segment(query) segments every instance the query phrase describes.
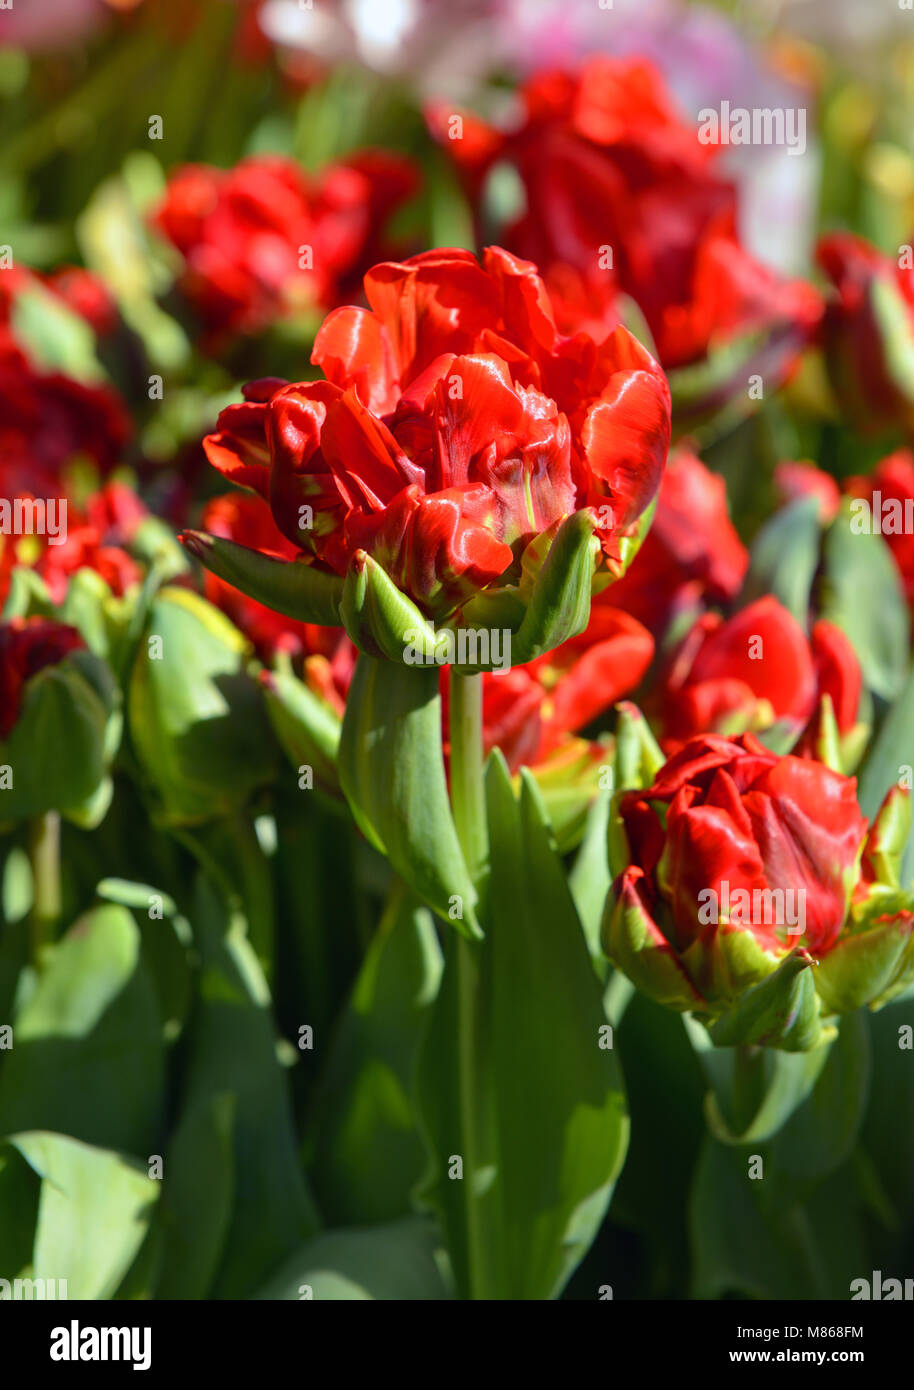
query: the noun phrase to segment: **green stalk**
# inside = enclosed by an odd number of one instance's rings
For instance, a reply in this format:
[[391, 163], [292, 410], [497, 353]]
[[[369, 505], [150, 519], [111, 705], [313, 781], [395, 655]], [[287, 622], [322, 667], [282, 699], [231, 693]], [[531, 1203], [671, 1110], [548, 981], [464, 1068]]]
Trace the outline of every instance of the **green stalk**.
[[482, 674], [463, 676], [451, 671], [450, 686], [450, 774], [452, 807], [458, 835], [471, 877], [478, 888], [486, 868], [488, 857], [488, 840], [483, 772]]
[[[469, 1294], [470, 1299], [481, 1300], [495, 1295], [487, 1286], [485, 1240], [481, 1209], [475, 1186], [482, 1163], [477, 1125], [480, 1090], [477, 1079], [480, 1069], [477, 1053], [477, 1009], [481, 944], [455, 932], [454, 946], [457, 976], [460, 1131], [463, 1137], [465, 1173], [464, 1178]], [[482, 675], [463, 676], [450, 672], [450, 780], [452, 808], [458, 836], [473, 882], [478, 888], [488, 861], [488, 837], [483, 779], [482, 700]]]
[[29, 924], [31, 962], [36, 970], [42, 969], [44, 956], [53, 936], [53, 930], [61, 916], [60, 845], [60, 814], [55, 811], [50, 811], [30, 822], [29, 830], [29, 851], [33, 881], [33, 900]]

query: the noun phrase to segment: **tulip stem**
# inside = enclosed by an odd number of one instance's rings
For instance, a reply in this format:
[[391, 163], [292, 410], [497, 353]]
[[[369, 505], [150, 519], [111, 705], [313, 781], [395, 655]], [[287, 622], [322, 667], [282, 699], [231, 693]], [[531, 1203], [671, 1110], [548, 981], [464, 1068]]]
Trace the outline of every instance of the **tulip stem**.
[[[468, 1293], [471, 1299], [485, 1299], [492, 1292], [487, 1287], [485, 1228], [476, 1181], [482, 1165], [477, 1124], [480, 1100], [478, 1080], [479, 943], [458, 934], [454, 943], [458, 999], [459, 1098], [464, 1163], [467, 1171], [464, 1180]], [[479, 888], [488, 863], [488, 834], [483, 773], [482, 674], [463, 676], [450, 671], [450, 785], [453, 813], [459, 841], [474, 885]]]
[[32, 964], [37, 971], [43, 967], [43, 958], [53, 930], [61, 915], [60, 842], [61, 827], [60, 814], [54, 810], [33, 819], [29, 827], [29, 851], [33, 882], [33, 899], [30, 917], [30, 949]]
[[488, 854], [488, 840], [483, 772], [482, 674], [458, 675], [452, 669], [450, 679], [450, 779], [452, 807], [459, 840], [472, 879], [478, 888], [487, 866]]

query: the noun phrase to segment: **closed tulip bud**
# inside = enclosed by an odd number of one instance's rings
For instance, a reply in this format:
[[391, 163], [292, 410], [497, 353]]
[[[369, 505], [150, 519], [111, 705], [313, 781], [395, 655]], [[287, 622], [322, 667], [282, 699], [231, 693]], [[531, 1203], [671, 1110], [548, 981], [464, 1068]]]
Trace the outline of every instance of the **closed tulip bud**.
[[0, 626], [0, 823], [9, 823], [57, 810], [84, 824], [93, 824], [106, 809], [107, 770], [121, 733], [115, 682], [107, 666], [87, 649], [77, 629], [42, 617], [16, 618]]
[[[763, 1040], [771, 1045], [797, 1046], [796, 1009], [783, 1004], [797, 989], [797, 973], [809, 966], [823, 1015], [840, 1014], [867, 1004], [875, 1007], [900, 988], [910, 969], [911, 900], [898, 886], [897, 864], [906, 834], [906, 797], [893, 792], [870, 832], [857, 804], [855, 781], [807, 758], [775, 756], [749, 734], [733, 739], [710, 735], [693, 739], [661, 768], [650, 787], [621, 794], [615, 807], [617, 853], [620, 827], [628, 861], [614, 882], [603, 919], [606, 952], [633, 982], [661, 1004], [695, 1013], [711, 1024], [727, 1015], [727, 1043]], [[758, 987], [778, 972], [778, 981], [759, 995]], [[805, 1011], [812, 988], [803, 981]], [[806, 1020], [803, 1038], [816, 1035]]]

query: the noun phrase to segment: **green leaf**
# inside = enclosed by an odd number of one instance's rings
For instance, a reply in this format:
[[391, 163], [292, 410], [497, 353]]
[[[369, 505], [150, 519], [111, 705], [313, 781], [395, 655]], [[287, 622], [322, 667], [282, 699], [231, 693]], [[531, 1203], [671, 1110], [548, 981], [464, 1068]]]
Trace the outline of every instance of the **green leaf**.
[[914, 406], [914, 340], [908, 303], [900, 291], [888, 276], [876, 275], [872, 277], [870, 292], [872, 307], [881, 336], [881, 344], [891, 378], [905, 400]]
[[[493, 754], [485, 777], [492, 862], [486, 939], [480, 943], [454, 937], [449, 942], [445, 971], [419, 1063], [420, 1110], [430, 1149], [430, 1167], [423, 1194], [442, 1218], [461, 1297], [537, 1299], [556, 1297], [592, 1241], [601, 1222], [624, 1157], [629, 1129], [621, 1074], [614, 1052], [606, 1046], [601, 990], [534, 784], [526, 778], [518, 806], [503, 759]], [[455, 1158], [462, 1160], [462, 1178], [454, 1177]]]
[[10, 310], [11, 328], [15, 341], [20, 344], [39, 370], [50, 373], [61, 373], [85, 383], [95, 383], [104, 380], [105, 374], [95, 354], [95, 336], [89, 324], [57, 295], [46, 289], [37, 281], [31, 281], [12, 296]]
[[[846, 1234], [857, 1200], [847, 1163], [854, 1151], [867, 1102], [870, 1069], [867, 1019], [858, 1014], [841, 1020], [839, 1032], [808, 1095], [773, 1138], [754, 1132], [741, 1147], [708, 1140], [693, 1190], [691, 1217], [696, 1269], [695, 1297], [714, 1297], [735, 1293], [764, 1298], [847, 1298], [848, 1286], [848, 1266]], [[803, 1054], [785, 1058], [796, 1063]]]
[[259, 688], [246, 671], [247, 643], [223, 615], [192, 591], [170, 587], [161, 590], [152, 603], [147, 635], [135, 658], [128, 694], [129, 731], [146, 780], [154, 792], [163, 817], [169, 824], [189, 824], [232, 813], [245, 805], [255, 789], [270, 781], [274, 773], [278, 754]]
[[699, 1162], [690, 1202], [689, 1216], [693, 1254], [693, 1298], [708, 1299], [739, 1295], [763, 1299], [812, 1299], [825, 1296], [826, 1272], [807, 1213], [794, 1204], [773, 1205], [766, 1202], [764, 1177], [750, 1178], [750, 1153], [720, 1144], [709, 1136]]
[[12, 768], [12, 785], [0, 791], [0, 822], [35, 817], [53, 809], [77, 812], [98, 794], [121, 725], [116, 710], [118, 696], [110, 670], [91, 653], [80, 649], [69, 654], [61, 662], [38, 671], [28, 682], [19, 717], [5, 743], [0, 742], [0, 764]]
[[528, 769], [539, 790], [561, 853], [568, 853], [578, 848], [586, 833], [589, 813], [601, 794], [601, 784], [609, 778], [613, 753], [611, 741], [606, 734], [593, 743], [585, 739], [570, 738], [545, 759]]
[[707, 1131], [701, 1107], [706, 1083], [686, 1034], [681, 1016], [636, 992], [616, 1032], [631, 1112], [631, 1144], [612, 1202], [611, 1221], [638, 1232], [649, 1244], [651, 1259], [645, 1274], [649, 1282], [644, 1296], [686, 1298], [689, 1268], [687, 1218], [689, 1193], [696, 1162]]
[[744, 606], [766, 595], [774, 595], [806, 631], [808, 624], [811, 588], [819, 562], [822, 531], [819, 516], [818, 500], [814, 498], [800, 498], [776, 512], [759, 530], [751, 546], [749, 571], [746, 576], [741, 602]]
[[810, 1095], [779, 1131], [771, 1146], [774, 1179], [795, 1193], [831, 1172], [849, 1157], [861, 1126], [869, 1094], [870, 1066], [870, 1046], [867, 1020], [859, 1013], [842, 1018], [838, 1026], [838, 1034]]
[[778, 1132], [810, 1094], [826, 1062], [835, 1032], [825, 1033], [817, 1046], [806, 1051], [788, 1052], [762, 1047], [713, 1047], [702, 1025], [687, 1017], [687, 1030], [711, 1085], [705, 1101], [705, 1113], [711, 1131], [720, 1142], [735, 1145], [765, 1142]]
[[739, 422], [759, 408], [759, 399], [751, 396], [747, 389], [749, 376], [756, 375], [770, 380], [775, 374], [782, 351], [779, 341], [785, 329], [766, 328], [736, 335], [725, 343], [715, 347], [707, 356], [695, 364], [677, 368], [668, 373], [673, 405], [674, 439], [701, 429], [714, 437], [732, 431]]
[[189, 1030], [184, 1104], [187, 1115], [229, 1093], [235, 1097], [234, 1143], [235, 1201], [231, 1223], [212, 1296], [222, 1298], [248, 1297], [280, 1261], [316, 1232], [318, 1221], [297, 1153], [286, 1079], [277, 1056], [268, 988], [238, 919], [228, 914], [208, 881], [200, 876], [191, 920], [201, 960], [197, 1010]]
[[607, 840], [612, 791], [608, 787], [598, 793], [590, 807], [585, 834], [569, 877], [569, 886], [591, 955], [603, 978], [607, 973], [607, 964], [601, 942], [601, 926], [605, 900], [612, 883], [607, 854]]
[[67, 1282], [66, 1298], [95, 1300], [111, 1298], [142, 1244], [162, 1185], [148, 1176], [145, 1167], [119, 1153], [93, 1147], [61, 1134], [32, 1132], [14, 1135], [10, 1140], [42, 1179], [33, 1258], [32, 1278]]
[[232, 1139], [235, 1099], [231, 1093], [211, 1096], [187, 1109], [166, 1148], [163, 1193], [156, 1218], [164, 1237], [163, 1261], [154, 1295], [160, 1299], [198, 1300], [206, 1298], [212, 1286], [231, 1223], [235, 1181]]
[[912, 1043], [914, 1036], [914, 991], [867, 1019], [872, 1043], [872, 1065], [870, 1101], [863, 1125], [862, 1140], [866, 1152], [875, 1164], [896, 1216], [898, 1227], [905, 1223], [909, 1232], [914, 1233], [914, 1125], [899, 1119], [914, 1114], [914, 1073]]
[[14, 1146], [3, 1142], [0, 1146], [0, 1278], [10, 1281], [31, 1266], [35, 1227], [37, 1223], [40, 1181], [33, 1170]]
[[339, 778], [357, 822], [369, 841], [388, 857], [393, 868], [438, 915], [466, 934], [479, 935], [475, 911], [477, 896], [460, 847], [448, 797], [441, 738], [442, 719], [438, 668], [411, 667], [360, 655], [346, 703], [339, 757]]
[[443, 1257], [433, 1225], [415, 1217], [403, 1221], [363, 1228], [334, 1230], [321, 1234], [286, 1261], [254, 1297], [260, 1299], [346, 1301], [382, 1300], [415, 1301], [442, 1300], [452, 1297], [443, 1269]]
[[262, 682], [268, 714], [281, 747], [295, 770], [303, 766], [312, 767], [316, 789], [340, 795], [336, 766], [341, 730], [341, 720], [306, 684], [293, 675], [275, 671], [263, 674]]
[[442, 959], [432, 916], [402, 885], [396, 885], [388, 908], [370, 945], [349, 1002], [338, 1025], [309, 1126], [317, 1141], [311, 1175], [320, 1206], [332, 1226], [389, 1221], [410, 1212], [410, 1195], [424, 1168], [424, 1149], [417, 1130], [411, 1095], [412, 1079], [419, 1042], [440, 982]]
[[[100, 276], [112, 291], [126, 323], [140, 338], [149, 358], [159, 370], [176, 371], [190, 358], [190, 345], [182, 327], [156, 303], [156, 294], [165, 286], [150, 245], [145, 214], [164, 192], [164, 180], [160, 166], [150, 153], [135, 151], [125, 160], [124, 175], [116, 174], [100, 182], [76, 223], [76, 232], [86, 265]], [[149, 208], [139, 206], [132, 195], [138, 174], [148, 177], [150, 169], [158, 186], [152, 190]]]
[[867, 686], [876, 694], [890, 700], [898, 695], [903, 685], [908, 666], [910, 635], [908, 614], [895, 562], [882, 536], [855, 530], [848, 500], [824, 537], [821, 616], [835, 623], [850, 639], [859, 658]]
[[274, 558], [232, 541], [197, 531], [183, 531], [180, 538], [185, 547], [208, 569], [226, 582], [274, 611], [298, 620], [328, 626], [340, 626], [339, 606], [343, 595], [343, 581], [338, 577], [324, 572], [302, 560], [286, 561]]
[[140, 934], [128, 910], [110, 904], [93, 910], [78, 920], [50, 954], [45, 972], [14, 1022], [14, 1045], [0, 1073], [0, 1135], [35, 1129], [54, 1129], [91, 1144], [147, 1156], [153, 1149], [161, 1126], [164, 1095], [164, 1044], [154, 988], [140, 956]]

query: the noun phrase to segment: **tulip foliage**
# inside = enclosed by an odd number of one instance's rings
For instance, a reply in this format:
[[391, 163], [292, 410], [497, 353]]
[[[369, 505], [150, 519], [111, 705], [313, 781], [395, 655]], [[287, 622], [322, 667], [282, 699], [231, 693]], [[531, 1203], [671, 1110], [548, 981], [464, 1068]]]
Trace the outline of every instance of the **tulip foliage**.
[[[799, 274], [770, 265], [751, 237], [748, 172], [699, 135], [656, 63], [628, 48], [514, 73], [511, 109], [487, 81], [461, 103], [379, 74], [339, 77], [250, 35], [283, 8], [204, 1], [200, 15], [119, 13], [94, 41], [113, 63], [79, 99], [96, 103], [103, 178], [64, 183], [50, 163], [32, 199], [25, 183], [66, 115], [24, 111], [8, 152], [11, 210], [58, 207], [0, 270], [0, 1280], [67, 1278], [70, 1299], [329, 1299], [842, 1298], [862, 1259], [891, 1268], [914, 1234], [914, 852], [910, 800], [914, 779], [914, 272], [877, 218], [857, 218], [883, 143], [851, 193], [822, 160], [827, 224]], [[163, 139], [145, 130], [178, 36], [187, 45]], [[32, 60], [47, 101], [66, 77], [63, 55]], [[80, 266], [54, 264], [57, 245], [79, 250]], [[839, 101], [821, 136], [837, 140]]]

